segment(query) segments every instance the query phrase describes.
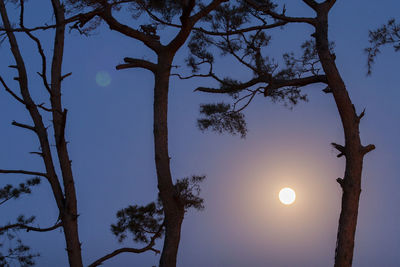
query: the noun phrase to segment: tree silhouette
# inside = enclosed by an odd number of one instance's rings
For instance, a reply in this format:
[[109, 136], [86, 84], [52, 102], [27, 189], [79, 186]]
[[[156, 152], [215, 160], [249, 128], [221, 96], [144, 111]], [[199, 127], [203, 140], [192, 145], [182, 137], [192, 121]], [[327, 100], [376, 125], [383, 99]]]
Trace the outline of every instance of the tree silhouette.
[[[65, 10], [59, 0], [52, 0], [51, 2], [56, 22], [50, 73], [50, 78], [48, 78], [47, 65], [47, 56], [39, 39], [24, 24], [24, 0], [14, 1], [20, 5], [19, 29], [14, 31], [8, 16], [4, 0], [0, 0], [0, 11], [4, 29], [15, 63], [9, 66], [17, 70], [17, 80], [20, 94], [11, 89], [2, 77], [0, 81], [8, 93], [25, 107], [29, 113], [33, 125], [24, 124], [13, 121], [12, 125], [30, 131], [37, 136], [40, 146], [40, 151], [31, 153], [41, 157], [45, 168], [45, 173], [22, 170], [0, 170], [1, 173], [37, 176], [46, 179], [50, 186], [59, 212], [58, 218], [52, 227], [45, 228], [31, 227], [32, 220], [17, 219], [17, 223], [6, 225], [2, 229], [23, 229], [41, 232], [50, 231], [62, 227], [64, 234], [69, 262], [71, 266], [82, 266], [81, 245], [79, 238], [77, 221], [78, 217], [76, 194], [70, 159], [65, 136], [65, 130], [67, 119], [67, 109], [63, 108], [61, 98], [61, 82], [71, 74], [62, 74], [62, 66], [64, 46], [65, 24]], [[36, 47], [41, 60], [41, 69], [38, 73], [42, 80], [44, 88], [47, 92], [50, 99], [50, 107], [46, 107], [44, 103], [39, 104], [35, 102], [31, 95], [28, 83], [30, 73], [26, 66], [25, 61], [21, 53], [19, 44], [14, 32], [22, 32], [31, 40]], [[54, 139], [50, 139], [43, 118], [51, 117]], [[55, 145], [57, 157], [53, 155], [50, 147], [53, 141]], [[61, 170], [61, 179], [58, 178], [57, 167]]]
[[[200, 129], [210, 129], [220, 131], [239, 132], [242, 136], [245, 131], [243, 117], [238, 114], [249, 105], [256, 95], [262, 95], [271, 99], [275, 102], [282, 102], [286, 105], [295, 105], [298, 101], [307, 99], [301, 88], [307, 85], [316, 83], [325, 84], [324, 92], [333, 96], [340, 116], [344, 133], [345, 145], [332, 144], [339, 152], [338, 157], [344, 156], [346, 160], [344, 178], [336, 178], [343, 191], [335, 257], [335, 267], [346, 267], [352, 265], [354, 245], [354, 239], [356, 230], [361, 184], [363, 160], [365, 154], [374, 149], [374, 145], [362, 146], [359, 131], [359, 123], [365, 112], [357, 114], [335, 62], [336, 56], [331, 42], [328, 35], [329, 14], [336, 1], [330, 0], [319, 2], [312, 0], [302, 0], [306, 5], [314, 11], [316, 17], [295, 17], [286, 15], [286, 5], [278, 12], [278, 5], [271, 1], [245, 0], [221, 6], [214, 15], [209, 17], [209, 30], [200, 27], [189, 43], [191, 54], [187, 61], [192, 70], [193, 74], [186, 77], [179, 75], [182, 79], [197, 77], [208, 77], [218, 82], [219, 88], [198, 87], [195, 91], [231, 95], [234, 101], [232, 105], [220, 104], [211, 104], [201, 107], [201, 113], [205, 116], [198, 121]], [[304, 42], [301, 47], [303, 55], [297, 56], [293, 53], [284, 54], [282, 60], [283, 64], [265, 55], [265, 49], [269, 44], [271, 37], [265, 33], [267, 29], [290, 23], [301, 24], [312, 28], [316, 31], [311, 35], [312, 39]], [[225, 78], [219, 77], [214, 72], [214, 58], [211, 52], [216, 47], [225, 55], [230, 55], [253, 73], [253, 77], [245, 81], [237, 80], [229, 77]], [[208, 66], [207, 71], [203, 72], [202, 66]]]
[[[130, 1], [104, 0], [100, 1], [86, 0], [82, 1], [76, 0], [68, 0], [71, 10], [80, 12], [90, 9], [88, 13], [81, 15], [79, 21], [73, 26], [83, 33], [87, 33], [97, 25], [99, 18], [107, 24], [111, 30], [118, 32], [126, 37], [139, 41], [156, 54], [156, 62], [143, 59], [126, 57], [123, 64], [116, 65], [116, 69], [143, 68], [153, 73], [154, 77], [153, 134], [154, 132], [155, 159], [159, 194], [164, 215], [165, 238], [160, 260], [160, 267], [171, 266], [176, 266], [176, 259], [180, 240], [181, 228], [185, 212], [186, 200], [184, 194], [180, 194], [180, 182], [174, 184], [170, 168], [170, 158], [168, 150], [168, 124], [167, 120], [169, 83], [172, 65], [176, 53], [185, 43], [197, 22], [206, 17], [225, 0], [214, 0], [206, 4], [201, 1], [190, 0], [182, 1], [174, 1], [170, 0], [164, 1], [138, 1], [134, 0]], [[178, 32], [171, 37], [170, 32], [165, 45], [161, 41], [163, 34], [161, 24], [165, 22], [170, 23], [175, 18], [179, 19]], [[122, 10], [122, 6], [127, 6], [135, 19], [132, 26], [121, 23], [113, 13]]]

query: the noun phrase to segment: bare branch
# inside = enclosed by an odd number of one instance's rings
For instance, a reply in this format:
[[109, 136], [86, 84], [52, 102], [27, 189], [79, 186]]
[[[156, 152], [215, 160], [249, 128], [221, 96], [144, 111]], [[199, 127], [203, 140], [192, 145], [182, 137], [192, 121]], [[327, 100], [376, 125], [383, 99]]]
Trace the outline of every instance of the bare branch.
[[20, 174], [29, 175], [45, 177], [47, 178], [48, 177], [47, 174], [39, 172], [32, 171], [20, 170], [8, 170], [0, 169], [0, 173], [5, 174]]
[[30, 130], [34, 132], [37, 132], [35, 127], [33, 126], [28, 125], [16, 122], [17, 121], [13, 121], [11, 124], [17, 127], [24, 128]]
[[25, 104], [24, 100], [15, 94], [7, 85], [1, 76], [0, 77], [0, 81], [7, 92], [15, 98], [16, 100], [25, 105]]
[[61, 81], [62, 81], [66, 78], [72, 75], [72, 72], [70, 72], [62, 76], [61, 77]]
[[370, 144], [366, 146], [365, 145], [362, 149], [362, 152], [364, 155], [368, 153], [376, 148], [375, 145], [371, 144]]
[[[80, 13], [64, 20], [62, 25], [66, 25], [73, 22], [77, 22], [81, 24], [80, 26], [82, 26], [95, 16], [101, 11], [101, 9], [97, 9], [87, 13]], [[55, 29], [61, 23], [57, 23], [57, 24], [46, 25], [42, 26], [38, 26], [30, 28], [24, 28], [26, 27], [20, 28], [9, 28], [3, 27], [5, 28], [0, 28], [0, 32], [32, 32], [42, 30], [42, 31], [50, 29]]]
[[33, 227], [28, 225], [22, 224], [19, 223], [6, 225], [2, 227], [0, 227], [0, 232], [2, 232], [11, 229], [25, 229], [28, 233], [29, 231], [42, 232], [46, 232], [54, 230], [62, 226], [62, 222], [60, 222], [50, 227], [46, 228]]
[[[234, 112], [240, 112], [246, 108], [251, 102], [257, 93], [259, 93], [259, 89], [252, 91], [251, 93], [239, 99], [234, 103], [234, 108], [233, 106]], [[240, 108], [236, 110], [236, 105], [243, 100], [247, 98], [249, 98], [245, 104]]]
[[46, 103], [42, 103], [36, 106], [38, 107], [44, 110], [45, 111], [50, 112], [54, 111], [52, 109], [48, 108], [47, 108], [43, 105]]
[[143, 68], [149, 70], [154, 73], [156, 70], [156, 64], [153, 63], [149, 61], [141, 59], [138, 59], [126, 57], [124, 60], [127, 63], [125, 64], [120, 64], [116, 66], [117, 71], [118, 70], [130, 68]]
[[136, 253], [136, 254], [151, 250], [158, 254], [160, 251], [151, 247], [147, 246], [141, 249], [129, 248], [121, 248], [114, 251], [108, 254], [97, 260], [88, 266], [89, 267], [93, 267], [101, 265], [103, 262], [118, 255], [118, 254], [127, 252], [132, 253]]

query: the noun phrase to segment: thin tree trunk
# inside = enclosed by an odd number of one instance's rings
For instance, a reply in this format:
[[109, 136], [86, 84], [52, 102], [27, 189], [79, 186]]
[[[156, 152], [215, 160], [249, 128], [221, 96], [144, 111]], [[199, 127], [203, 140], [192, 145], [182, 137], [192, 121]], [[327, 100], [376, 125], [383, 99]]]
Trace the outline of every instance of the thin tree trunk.
[[160, 197], [163, 205], [165, 220], [165, 235], [164, 244], [160, 260], [160, 267], [176, 267], [177, 255], [180, 239], [181, 227], [184, 215], [184, 208], [174, 188], [170, 168], [170, 158], [168, 152], [168, 129], [167, 125], [168, 107], [168, 95], [170, 71], [172, 59], [173, 57], [167, 54], [160, 54], [155, 75], [154, 100], [154, 130], [155, 159]]
[[51, 0], [57, 24], [54, 42], [54, 47], [51, 72], [51, 98], [50, 98], [52, 109], [54, 133], [55, 137], [57, 153], [63, 180], [65, 195], [65, 206], [61, 214], [61, 220], [62, 220], [69, 262], [71, 267], [83, 267], [81, 251], [81, 244], [79, 240], [78, 223], [77, 201], [73, 175], [65, 137], [65, 130], [67, 115], [67, 110], [63, 109], [61, 101], [62, 66], [64, 50], [65, 28], [65, 11], [59, 0]]
[[[12, 52], [18, 66], [19, 82], [22, 97], [25, 105], [29, 112], [34, 123], [34, 130], [39, 140], [41, 149], [41, 153], [46, 170], [46, 176], [49, 182], [60, 213], [60, 218], [64, 232], [68, 256], [69, 265], [73, 267], [83, 267], [82, 261], [77, 221], [77, 210], [76, 195], [71, 167], [64, 135], [66, 112], [62, 112], [61, 97], [61, 74], [64, 43], [65, 28], [64, 21], [64, 9], [59, 0], [51, 0], [57, 24], [51, 72], [51, 99], [53, 122], [58, 158], [62, 174], [64, 188], [63, 192], [55, 170], [54, 163], [50, 147], [47, 131], [43, 123], [42, 117], [39, 112], [37, 106], [31, 98], [28, 86], [28, 78], [25, 64], [19, 49], [17, 41], [12, 31], [7, 32]], [[0, 0], [0, 11], [3, 22], [6, 29], [11, 29], [11, 27], [3, 0]], [[21, 2], [21, 9], [23, 9], [24, 2]], [[20, 22], [24, 19], [20, 17]], [[40, 43], [38, 39], [35, 40]]]
[[352, 266], [355, 235], [356, 230], [360, 195], [361, 191], [361, 185], [363, 158], [366, 153], [374, 148], [373, 146], [363, 147], [361, 143], [359, 131], [359, 122], [361, 117], [357, 115], [354, 107], [348, 94], [347, 90], [335, 63], [335, 55], [330, 52], [328, 34], [328, 14], [329, 10], [326, 5], [321, 5], [317, 11], [316, 38], [317, 51], [323, 68], [328, 80], [328, 86], [332, 91], [337, 108], [339, 112], [344, 131], [345, 143], [344, 147], [339, 148], [346, 158], [346, 162], [344, 178], [338, 178], [337, 180], [343, 191], [340, 217], [337, 238], [337, 243], [335, 255], [335, 267], [348, 267]]

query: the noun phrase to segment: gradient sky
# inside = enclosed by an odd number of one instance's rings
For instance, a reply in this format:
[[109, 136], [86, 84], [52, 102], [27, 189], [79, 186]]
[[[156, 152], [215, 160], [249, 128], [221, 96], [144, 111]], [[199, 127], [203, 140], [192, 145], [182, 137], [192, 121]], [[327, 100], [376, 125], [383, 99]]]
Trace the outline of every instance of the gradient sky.
[[[320, 267], [333, 265], [337, 226], [340, 209], [341, 190], [335, 179], [343, 176], [344, 160], [336, 158], [336, 151], [329, 146], [331, 142], [343, 143], [341, 124], [332, 96], [323, 94], [321, 84], [303, 88], [311, 100], [307, 103], [300, 103], [291, 110], [261, 97], [255, 100], [245, 112], [249, 130], [246, 139], [207, 132], [202, 134], [195, 125], [199, 114], [199, 104], [230, 99], [192, 92], [196, 86], [214, 85], [206, 80], [181, 81], [171, 77], [169, 116], [169, 144], [173, 176], [179, 178], [196, 174], [206, 174], [208, 179], [201, 185], [206, 208], [203, 212], [189, 212], [184, 220], [178, 260], [178, 267], [264, 267]], [[68, 110], [67, 136], [78, 196], [80, 235], [84, 260], [86, 264], [121, 246], [143, 246], [128, 241], [120, 245], [110, 232], [110, 224], [114, 222], [116, 211], [130, 204], [145, 204], [156, 199], [156, 177], [153, 156], [152, 124], [153, 82], [151, 73], [144, 70], [117, 71], [113, 68], [127, 56], [151, 59], [155, 56], [135, 41], [120, 36], [103, 25], [90, 37], [82, 37], [76, 32], [66, 35], [64, 72], [74, 72], [63, 84], [63, 103]], [[398, 15], [400, 3], [394, 0], [372, 1], [338, 1], [330, 15], [330, 37], [336, 44], [337, 63], [357, 110], [367, 109], [360, 128], [363, 144], [373, 143], [378, 147], [365, 158], [354, 261], [354, 267], [400, 267], [400, 192], [400, 144], [399, 69], [400, 55], [387, 47], [378, 58], [372, 77], [366, 77], [366, 56], [362, 50], [367, 46], [368, 31]], [[30, 122], [26, 110], [0, 89], [0, 168], [9, 169], [18, 168], [43, 170], [42, 162], [28, 153], [37, 149], [38, 143], [33, 135], [10, 125], [10, 121]], [[44, 227], [52, 225], [57, 218], [57, 209], [48, 186], [44, 180], [42, 185], [34, 190], [34, 194], [0, 207], [0, 223], [4, 224], [22, 213], [37, 216], [37, 223]], [[20, 233], [21, 238], [42, 256], [37, 261], [37, 266], [67, 266], [63, 234], [58, 230], [51, 233]], [[298, 51], [298, 47], [313, 32], [309, 26], [293, 25], [287, 31], [275, 30], [270, 54], [278, 58], [283, 51]], [[31, 90], [38, 102], [48, 99], [35, 73], [39, 68], [36, 47], [23, 36], [19, 40], [31, 72]], [[159, 256], [148, 252], [140, 255], [126, 254], [105, 262], [103, 266], [149, 266], [158, 264]], [[52, 23], [52, 18], [47, 1], [29, 1], [26, 24], [33, 26], [43, 22]], [[229, 74], [235, 77], [247, 77], [242, 67], [229, 58], [220, 58], [218, 62], [219, 74]], [[12, 63], [7, 42], [0, 46], [0, 73], [16, 89], [8, 66]], [[286, 185], [296, 190], [297, 199], [294, 205], [284, 207], [277, 199], [279, 190]], [[287, 1], [287, 15], [308, 15], [311, 11], [300, 1]], [[96, 73], [107, 72], [112, 81], [104, 88], [96, 83]], [[182, 49], [173, 64], [184, 66], [187, 49]], [[0, 184], [22, 181], [21, 177], [1, 176]], [[51, 34], [41, 33], [47, 51], [51, 51]], [[11, 15], [16, 10], [10, 6]], [[187, 72], [183, 66], [179, 71]]]

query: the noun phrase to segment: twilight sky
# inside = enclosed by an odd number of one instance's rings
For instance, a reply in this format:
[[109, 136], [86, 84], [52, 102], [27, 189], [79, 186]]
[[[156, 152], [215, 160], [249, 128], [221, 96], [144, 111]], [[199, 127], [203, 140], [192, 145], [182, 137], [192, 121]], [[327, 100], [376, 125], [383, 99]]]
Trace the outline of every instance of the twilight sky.
[[[341, 190], [335, 179], [343, 176], [344, 160], [336, 158], [336, 151], [329, 146], [331, 142], [343, 143], [343, 135], [338, 114], [331, 95], [324, 94], [322, 84], [303, 88], [311, 100], [307, 103], [300, 103], [291, 110], [261, 97], [255, 100], [245, 112], [249, 130], [246, 139], [208, 132], [202, 133], [197, 129], [196, 120], [199, 115], [199, 104], [230, 99], [192, 92], [198, 86], [213, 86], [209, 80], [182, 81], [171, 77], [169, 116], [169, 143], [173, 177], [180, 178], [196, 174], [206, 174], [208, 179], [201, 185], [206, 208], [203, 212], [189, 212], [184, 219], [178, 267], [264, 267], [320, 267], [333, 265], [341, 196]], [[131, 204], [145, 204], [155, 199], [157, 195], [152, 133], [153, 76], [146, 70], [130, 70], [116, 71], [114, 67], [126, 56], [151, 59], [155, 56], [137, 42], [123, 37], [102, 25], [94, 36], [84, 37], [74, 31], [66, 36], [64, 72], [74, 72], [64, 83], [64, 105], [69, 111], [67, 133], [78, 195], [79, 222], [84, 260], [86, 264], [121, 246], [143, 246], [128, 241], [120, 245], [110, 232], [110, 224], [115, 222], [115, 212]], [[386, 47], [378, 58], [371, 77], [366, 77], [366, 56], [362, 50], [367, 46], [368, 31], [399, 15], [400, 2], [393, 0], [371, 1], [339, 1], [332, 10], [330, 20], [330, 39], [335, 42], [336, 61], [357, 110], [367, 109], [360, 128], [363, 144], [373, 143], [378, 148], [365, 157], [363, 181], [353, 267], [400, 266], [400, 208], [400, 163], [400, 143], [399, 70], [400, 54]], [[43, 170], [42, 162], [28, 153], [37, 149], [38, 143], [33, 135], [10, 125], [10, 121], [30, 122], [26, 110], [0, 89], [0, 168], [9, 169], [17, 168]], [[52, 225], [58, 215], [48, 184], [44, 182], [32, 194], [0, 207], [0, 223], [4, 224], [22, 213], [37, 216], [37, 223], [44, 227]], [[50, 233], [20, 233], [21, 238], [42, 256], [37, 261], [37, 266], [68, 266], [63, 235], [57, 230]], [[299, 46], [312, 32], [311, 26], [291, 25], [286, 31], [274, 30], [270, 54], [279, 59], [282, 52], [297, 51]], [[48, 99], [35, 73], [39, 68], [36, 47], [23, 36], [19, 40], [31, 72], [31, 91], [38, 101]], [[148, 252], [140, 255], [126, 254], [105, 262], [103, 266], [152, 266], [158, 263], [159, 256]], [[27, 5], [26, 24], [31, 26], [53, 22], [47, 1], [30, 1]], [[219, 73], [236, 77], [248, 77], [243, 68], [230, 58], [219, 58]], [[16, 88], [8, 66], [12, 63], [7, 42], [0, 46], [0, 74]], [[292, 187], [298, 195], [295, 204], [290, 206], [280, 204], [277, 197], [280, 189], [286, 186]], [[300, 1], [290, 0], [286, 6], [288, 15], [310, 15], [308, 8]], [[100, 72], [109, 73], [111, 81], [107, 86], [98, 86], [95, 76]], [[185, 47], [178, 54], [174, 64], [183, 66], [178, 71], [187, 73], [183, 63], [188, 51]], [[23, 180], [20, 177], [1, 176], [0, 185]], [[40, 33], [49, 52], [52, 34]], [[9, 5], [10, 14], [14, 14], [15, 8]]]

